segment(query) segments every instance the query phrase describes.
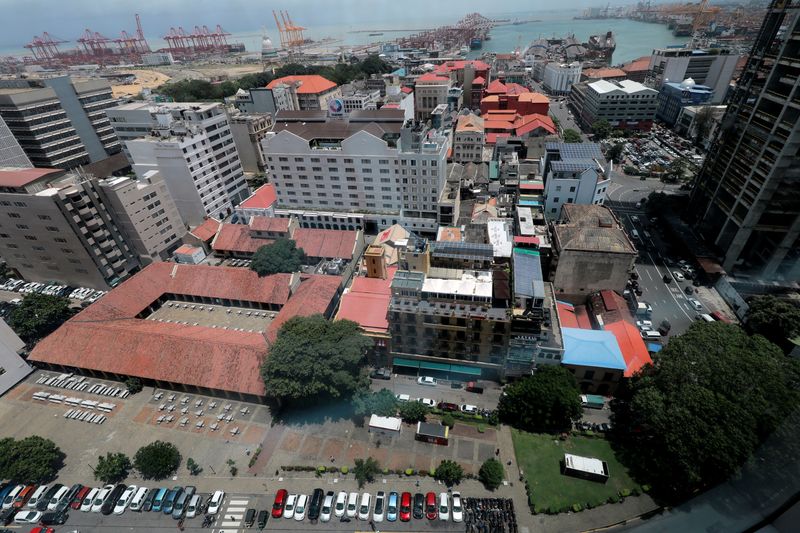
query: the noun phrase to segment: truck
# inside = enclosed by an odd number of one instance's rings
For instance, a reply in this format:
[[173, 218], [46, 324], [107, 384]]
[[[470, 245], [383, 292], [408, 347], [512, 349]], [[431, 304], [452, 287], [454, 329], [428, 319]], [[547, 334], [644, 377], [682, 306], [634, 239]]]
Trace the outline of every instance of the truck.
[[598, 409], [603, 409], [605, 405], [605, 399], [603, 396], [595, 395], [580, 395], [581, 403], [583, 407]]
[[484, 389], [482, 385], [481, 385], [476, 382], [467, 382], [465, 390], [469, 392], [479, 393], [483, 393]]

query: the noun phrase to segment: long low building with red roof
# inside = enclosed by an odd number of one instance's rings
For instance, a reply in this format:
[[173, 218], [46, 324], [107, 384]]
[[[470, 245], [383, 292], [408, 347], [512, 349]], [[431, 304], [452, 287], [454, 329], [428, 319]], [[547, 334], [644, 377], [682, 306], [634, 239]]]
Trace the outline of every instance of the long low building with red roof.
[[259, 370], [282, 324], [294, 316], [307, 316], [318, 313], [330, 317], [337, 304], [341, 278], [336, 276], [284, 274], [262, 277], [247, 269], [166, 263], [153, 263], [72, 318], [50, 335], [38, 343], [29, 357], [30, 361], [49, 368], [123, 380], [128, 377], [137, 377], [150, 385], [255, 401], [263, 400], [267, 394]]

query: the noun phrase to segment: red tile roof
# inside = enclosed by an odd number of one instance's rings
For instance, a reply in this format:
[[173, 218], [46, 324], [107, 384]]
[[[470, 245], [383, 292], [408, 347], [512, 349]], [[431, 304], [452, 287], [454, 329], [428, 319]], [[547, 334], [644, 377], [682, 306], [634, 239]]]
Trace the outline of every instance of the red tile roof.
[[290, 222], [290, 218], [273, 217], [253, 216], [248, 227], [254, 231], [288, 233], [289, 226]]
[[263, 332], [244, 332], [139, 319], [137, 315], [164, 294], [171, 294], [256, 302], [283, 306], [266, 331], [267, 337], [291, 316], [324, 313], [335, 299], [341, 278], [333, 276], [304, 276], [294, 294], [289, 292], [290, 274], [281, 274], [260, 278], [252, 271], [240, 268], [154, 263], [126, 281], [70, 320], [37, 344], [30, 357], [34, 361], [214, 389], [262, 396], [266, 393], [258, 370], [269, 350]]
[[614, 334], [626, 364], [625, 376], [630, 377], [642, 368], [644, 365], [652, 363], [650, 355], [638, 329], [632, 324], [624, 320], [605, 324], [604, 329]]
[[486, 136], [486, 144], [494, 144], [499, 140], [497, 139], [510, 137], [510, 133], [487, 133]]
[[503, 83], [496, 79], [487, 86], [486, 92], [492, 94], [506, 94], [508, 88]]
[[514, 236], [514, 243], [518, 244], [533, 245], [540, 245], [540, 239], [535, 236]]
[[216, 235], [220, 228], [221, 222], [213, 218], [208, 218], [203, 223], [189, 232], [203, 242], [208, 242]]
[[201, 249], [201, 248], [193, 246], [186, 244], [184, 244], [175, 250], [174, 254], [192, 255], [196, 251]]
[[420, 82], [421, 81], [425, 82], [428, 81], [440, 81], [445, 82], [450, 81], [450, 78], [445, 76], [440, 76], [433, 73], [426, 73], [419, 77], [416, 81]]
[[650, 56], [644, 56], [623, 65], [621, 69], [627, 73], [639, 71], [644, 71], [649, 70]]
[[23, 187], [44, 177], [66, 172], [62, 169], [50, 168], [4, 168], [0, 170], [0, 186], [14, 188]]
[[319, 75], [295, 75], [291, 76], [286, 76], [274, 80], [267, 85], [267, 89], [271, 89], [280, 84], [290, 84], [296, 82], [301, 82], [296, 92], [299, 94], [321, 94], [337, 87], [337, 84]]
[[623, 69], [617, 68], [597, 68], [595, 69], [587, 69], [583, 71], [583, 75], [587, 78], [591, 78], [592, 79], [596, 78], [600, 79], [605, 78], [616, 78], [621, 77], [623, 78], [627, 76], [627, 74]]
[[223, 224], [212, 244], [212, 250], [219, 252], [228, 252], [255, 253], [262, 246], [272, 244], [275, 240], [269, 239], [252, 237], [250, 226], [239, 224]]
[[401, 91], [407, 94], [409, 94], [413, 92], [413, 88], [404, 86], [401, 89]]
[[540, 93], [534, 92], [526, 92], [519, 95], [519, 101], [522, 102], [538, 103], [549, 104], [549, 98], [545, 95]]
[[308, 257], [352, 259], [356, 244], [357, 238], [357, 231], [317, 229], [309, 228], [298, 228], [294, 231], [293, 238], [297, 247], [303, 249]]
[[481, 85], [485, 84], [485, 78], [478, 76], [473, 80], [472, 85]]
[[392, 267], [387, 270], [387, 279], [359, 277], [355, 278], [348, 292], [342, 296], [339, 310], [336, 319], [347, 319], [357, 322], [366, 332], [384, 333], [388, 332], [388, 322], [387, 313], [391, 297], [391, 282], [398, 268]]
[[516, 120], [514, 124], [516, 136], [520, 136], [540, 128], [543, 129], [551, 134], [556, 134], [556, 129], [553, 120], [548, 116], [537, 114], [533, 114], [524, 116]]
[[258, 188], [254, 193], [240, 204], [240, 207], [245, 208], [267, 208], [275, 204], [277, 200], [276, 190], [274, 184], [268, 183]]
[[435, 69], [436, 72], [450, 72], [456, 70], [463, 70], [467, 64], [471, 64], [476, 71], [490, 70], [490, 65], [480, 60], [454, 60], [438, 65]]
[[579, 328], [574, 306], [565, 302], [557, 301], [557, 310], [560, 323], [562, 328], [566, 327], [569, 328]]
[[528, 88], [516, 83], [506, 83], [506, 94], [511, 95], [520, 95], [525, 94], [530, 92]]
[[579, 328], [584, 329], [593, 329], [590, 317], [588, 315], [586, 306], [580, 305], [575, 307], [575, 314], [578, 322]]

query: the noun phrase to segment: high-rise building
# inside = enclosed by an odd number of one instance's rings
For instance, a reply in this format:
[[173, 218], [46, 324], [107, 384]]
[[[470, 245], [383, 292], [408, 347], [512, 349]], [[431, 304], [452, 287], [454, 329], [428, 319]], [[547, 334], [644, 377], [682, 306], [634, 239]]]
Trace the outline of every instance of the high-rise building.
[[800, 106], [800, 3], [775, 0], [769, 6], [746, 66], [731, 96], [727, 110], [705, 162], [695, 182], [688, 211], [699, 233], [721, 253], [724, 270], [769, 279], [800, 280]]
[[230, 127], [241, 161], [244, 172], [256, 173], [265, 171], [265, 161], [262, 150], [261, 143], [273, 126], [273, 116], [268, 113], [253, 113], [249, 114], [239, 113], [230, 116]]
[[658, 90], [667, 82], [677, 82], [691, 78], [697, 83], [710, 87], [714, 95], [711, 103], [718, 104], [723, 102], [727, 93], [734, 74], [735, 69], [740, 56], [726, 49], [705, 50], [681, 48], [654, 49], [650, 59], [649, 71], [645, 79], [648, 85]]
[[7, 167], [28, 168], [32, 167], [31, 162], [8, 127], [5, 123], [4, 119], [0, 115], [0, 167]]
[[104, 80], [75, 81], [68, 77], [59, 77], [40, 80], [0, 80], [0, 114], [32, 163], [38, 167], [54, 167], [67, 169], [102, 160], [120, 151], [121, 147], [106, 115], [105, 110], [116, 105], [109, 83]]
[[148, 171], [158, 170], [163, 178], [185, 223], [194, 226], [201, 224], [206, 217], [221, 219], [232, 213], [234, 207], [249, 194], [240, 159], [227, 115], [222, 104], [168, 104], [163, 106], [144, 103], [130, 103], [109, 110], [109, 116], [125, 145], [125, 149], [138, 176], [143, 177]]

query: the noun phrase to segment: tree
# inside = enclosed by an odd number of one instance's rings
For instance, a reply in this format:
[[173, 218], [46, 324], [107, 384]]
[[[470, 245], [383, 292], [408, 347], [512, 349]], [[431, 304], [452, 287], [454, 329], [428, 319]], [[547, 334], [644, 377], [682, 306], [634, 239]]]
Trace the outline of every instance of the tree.
[[362, 333], [358, 324], [347, 320], [328, 321], [321, 314], [308, 317], [294, 317], [283, 324], [261, 368], [261, 374], [266, 386], [267, 393], [279, 401], [295, 401], [314, 402], [324, 399], [348, 397], [367, 387], [368, 379], [362, 371], [366, 351], [374, 343]]
[[397, 412], [397, 401], [395, 395], [389, 390], [384, 388], [377, 392], [372, 392], [368, 390], [359, 391], [353, 398], [354, 413], [358, 416], [365, 416], [375, 414], [382, 416], [394, 416]]
[[666, 175], [672, 182], [681, 181], [685, 179], [685, 175], [688, 168], [688, 164], [687, 160], [683, 157], [679, 157], [671, 161], [666, 170]]
[[187, 469], [190, 473], [192, 475], [196, 476], [200, 474], [203, 470], [198, 463], [195, 462], [193, 458], [188, 458], [186, 463]]
[[64, 455], [58, 447], [50, 440], [37, 436], [31, 436], [19, 440], [8, 438], [0, 440], [0, 479], [9, 479], [23, 483], [40, 483], [53, 479], [63, 463]]
[[622, 160], [624, 145], [623, 143], [616, 143], [607, 150], [605, 155], [607, 160], [612, 160], [616, 163], [618, 163]]
[[582, 143], [583, 139], [580, 133], [573, 129], [564, 129], [562, 135], [563, 141], [566, 143]]
[[448, 413], [447, 413], [442, 416], [441, 421], [442, 425], [446, 426], [452, 429], [454, 427], [455, 423], [455, 419], [452, 414]]
[[380, 466], [377, 460], [370, 456], [365, 460], [359, 458], [355, 460], [355, 465], [353, 471], [353, 473], [358, 483], [358, 487], [362, 488], [366, 482], [373, 482], [375, 477], [380, 471]]
[[614, 436], [634, 474], [653, 481], [656, 489], [664, 498], [677, 500], [727, 479], [796, 406], [800, 396], [800, 363], [783, 355], [778, 347], [759, 335], [749, 336], [737, 326], [720, 322], [706, 323], [697, 322], [684, 334], [671, 337], [669, 343], [657, 356], [652, 367], [633, 377], [626, 386], [621, 387], [611, 405], [614, 424]]
[[103, 456], [98, 457], [98, 461], [94, 471], [94, 477], [101, 482], [115, 484], [127, 478], [132, 465], [130, 460], [124, 453], [114, 453], [108, 452], [105, 457]]
[[165, 478], [176, 472], [181, 462], [181, 457], [179, 452], [175, 446], [171, 443], [160, 441], [156, 441], [140, 448], [135, 455], [134, 460], [134, 466], [139, 472], [144, 479], [154, 479], [159, 480]]
[[752, 333], [761, 335], [780, 347], [787, 352], [791, 344], [788, 340], [800, 335], [800, 306], [791, 301], [773, 296], [768, 295], [751, 298], [748, 302], [749, 308], [746, 318], [746, 328]]
[[129, 377], [125, 382], [127, 389], [131, 394], [135, 394], [143, 390], [143, 385], [141, 381], [138, 377]]
[[260, 276], [264, 276], [279, 273], [291, 273], [299, 271], [306, 256], [303, 250], [297, 248], [293, 240], [283, 238], [279, 238], [274, 243], [260, 247], [255, 253], [249, 268], [256, 272]]
[[607, 119], [601, 119], [596, 121], [592, 124], [593, 140], [598, 141], [607, 138], [611, 134], [612, 128], [610, 124]]
[[404, 421], [409, 423], [424, 422], [429, 411], [428, 407], [417, 401], [410, 401], [401, 404], [399, 408], [399, 414]]
[[534, 375], [520, 380], [506, 387], [506, 394], [501, 398], [498, 408], [500, 419], [513, 426], [527, 431], [540, 432], [558, 432], [570, 430], [573, 421], [579, 419], [582, 414], [582, 409], [579, 396], [580, 391], [573, 375], [565, 367], [548, 365], [539, 368]]
[[463, 468], [457, 462], [450, 460], [442, 460], [434, 473], [434, 478], [445, 483], [448, 486], [460, 483], [464, 476]]
[[484, 485], [487, 490], [494, 490], [502, 484], [505, 475], [502, 463], [494, 458], [490, 458], [483, 463], [479, 471], [478, 478]]
[[50, 334], [75, 313], [69, 308], [70, 300], [66, 298], [35, 293], [24, 295], [23, 301], [10, 312], [9, 319], [9, 324], [22, 340], [30, 344]]

